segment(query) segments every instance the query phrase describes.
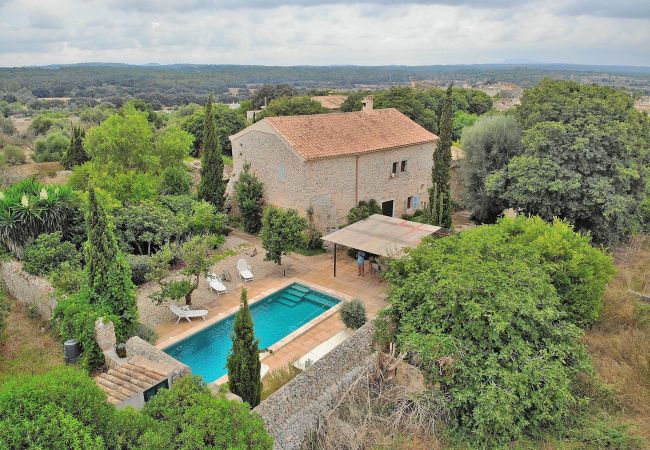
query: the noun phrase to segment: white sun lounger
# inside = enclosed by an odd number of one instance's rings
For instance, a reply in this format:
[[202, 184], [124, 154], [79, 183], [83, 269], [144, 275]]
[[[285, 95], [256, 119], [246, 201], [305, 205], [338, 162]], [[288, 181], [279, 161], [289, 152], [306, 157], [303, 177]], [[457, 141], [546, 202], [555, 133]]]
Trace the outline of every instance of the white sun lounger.
[[193, 310], [187, 305], [182, 306], [182, 307], [172, 303], [169, 306], [171, 310], [178, 318], [177, 323], [183, 318], [190, 322], [191, 322], [191, 318], [201, 317], [204, 321], [208, 313], [208, 310]]
[[223, 284], [222, 280], [217, 277], [214, 273], [208, 273], [206, 280], [211, 291], [215, 291], [218, 295], [225, 294], [227, 290], [226, 286]]
[[247, 281], [251, 281], [253, 280], [253, 276], [252, 269], [249, 265], [244, 259], [240, 259], [237, 263], [237, 267], [239, 274], [239, 275], [245, 282]]

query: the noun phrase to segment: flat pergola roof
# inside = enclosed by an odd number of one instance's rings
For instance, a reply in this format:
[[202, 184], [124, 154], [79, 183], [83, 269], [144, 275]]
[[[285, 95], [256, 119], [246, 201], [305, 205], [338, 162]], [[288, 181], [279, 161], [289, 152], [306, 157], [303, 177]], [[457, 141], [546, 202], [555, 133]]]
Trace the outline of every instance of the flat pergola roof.
[[366, 219], [352, 224], [322, 237], [322, 240], [361, 250], [370, 253], [387, 257], [398, 257], [402, 255], [404, 249], [416, 247], [424, 237], [429, 236], [438, 231], [441, 227], [424, 224], [378, 214], [374, 214]]

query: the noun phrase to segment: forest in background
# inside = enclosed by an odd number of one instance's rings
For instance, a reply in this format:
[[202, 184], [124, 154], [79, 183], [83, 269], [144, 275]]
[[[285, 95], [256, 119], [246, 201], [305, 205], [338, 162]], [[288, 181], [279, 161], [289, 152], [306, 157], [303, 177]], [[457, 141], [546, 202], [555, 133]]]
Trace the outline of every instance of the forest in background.
[[[54, 100], [41, 100], [55, 98], [76, 106], [93, 106], [102, 102], [124, 101], [128, 97], [144, 99], [156, 107], [175, 106], [190, 103], [203, 103], [208, 93], [215, 93], [218, 101], [227, 102], [248, 98], [251, 94], [250, 89], [267, 83], [286, 83], [299, 90], [324, 90], [379, 89], [394, 85], [404, 85], [414, 80], [443, 85], [452, 81], [473, 86], [498, 82], [514, 83], [523, 87], [530, 87], [546, 77], [579, 81], [627, 88], [641, 95], [650, 95], [650, 68], [642, 67], [545, 64], [516, 65], [512, 64], [413, 66], [285, 66], [223, 65], [149, 65], [95, 64], [60, 65], [14, 68], [0, 68], [0, 99], [10, 103], [18, 102], [29, 104], [32, 108], [51, 107]], [[239, 88], [237, 93], [232, 88]]]

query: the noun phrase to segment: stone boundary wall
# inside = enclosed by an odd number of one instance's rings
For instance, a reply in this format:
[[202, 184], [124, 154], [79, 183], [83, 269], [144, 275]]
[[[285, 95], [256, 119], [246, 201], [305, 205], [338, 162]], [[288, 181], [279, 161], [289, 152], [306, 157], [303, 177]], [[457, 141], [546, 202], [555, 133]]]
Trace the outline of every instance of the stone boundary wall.
[[35, 306], [41, 317], [46, 320], [50, 319], [57, 302], [54, 294], [54, 290], [50, 283], [46, 280], [37, 276], [29, 274], [22, 269], [22, 263], [15, 261], [0, 262], [0, 274], [9, 294], [26, 307]]
[[339, 345], [273, 394], [254, 409], [263, 419], [269, 432], [273, 436], [275, 443], [274, 448], [278, 450], [295, 450], [300, 448], [308, 433], [315, 429], [322, 414], [332, 409], [353, 383], [366, 369], [372, 367], [376, 361], [372, 343], [374, 330], [371, 321], [362, 327], [352, 336]]

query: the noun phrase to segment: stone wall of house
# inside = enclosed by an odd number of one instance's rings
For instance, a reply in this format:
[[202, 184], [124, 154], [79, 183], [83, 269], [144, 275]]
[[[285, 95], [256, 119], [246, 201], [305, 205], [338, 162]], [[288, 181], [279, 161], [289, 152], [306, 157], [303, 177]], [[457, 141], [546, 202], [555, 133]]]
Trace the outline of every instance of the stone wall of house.
[[269, 432], [273, 436], [276, 450], [290, 450], [299, 449], [308, 433], [315, 429], [322, 414], [332, 409], [360, 374], [375, 363], [376, 356], [373, 352], [372, 342], [373, 332], [372, 323], [367, 323], [353, 335], [269, 397], [254, 409], [263, 419]]
[[28, 307], [35, 307], [39, 314], [44, 319], [49, 320], [57, 303], [53, 288], [47, 280], [28, 273], [24, 271], [20, 262], [14, 261], [8, 261], [0, 264], [0, 272], [4, 283], [10, 295], [19, 302]]
[[[431, 184], [432, 158], [435, 147], [435, 143], [428, 143], [362, 155], [359, 164], [359, 200], [367, 200], [373, 198], [380, 204], [385, 201], [394, 200], [394, 206], [393, 217], [400, 217], [405, 213], [412, 214], [415, 210], [412, 203], [411, 208], [407, 208], [407, 197], [418, 197], [419, 202], [419, 209], [423, 207], [428, 195], [428, 190]], [[393, 162], [398, 162], [398, 171], [396, 177], [391, 177], [391, 169]], [[406, 172], [401, 172], [401, 162], [406, 161]]]
[[[264, 122], [258, 122], [247, 131], [232, 137], [234, 168], [233, 179], [237, 177], [246, 161], [251, 162], [251, 171], [257, 175], [264, 184], [264, 199], [266, 203], [286, 208], [294, 208], [304, 215], [308, 207], [313, 206], [317, 225], [323, 232], [344, 225], [349, 210], [362, 200], [374, 199], [380, 203], [390, 200], [394, 202], [393, 216], [398, 217], [405, 213], [415, 213], [414, 205], [407, 209], [407, 197], [418, 198], [420, 209], [428, 202], [428, 189], [431, 183], [432, 155], [435, 147], [434, 143], [416, 145], [365, 154], [305, 161], [298, 157], [272, 127]], [[392, 162], [398, 162], [398, 173], [391, 178]], [[401, 172], [401, 161], [407, 161], [406, 172]], [[231, 193], [233, 189], [232, 182], [229, 187]]]
[[251, 170], [264, 184], [264, 202], [285, 208], [293, 208], [304, 214], [308, 200], [304, 194], [304, 187], [306, 183], [302, 160], [291, 150], [286, 142], [278, 136], [273, 128], [265, 122], [258, 122], [245, 132], [232, 140], [233, 163], [233, 173], [227, 190], [231, 195], [234, 190], [234, 184], [242, 170], [245, 162], [251, 162]]

